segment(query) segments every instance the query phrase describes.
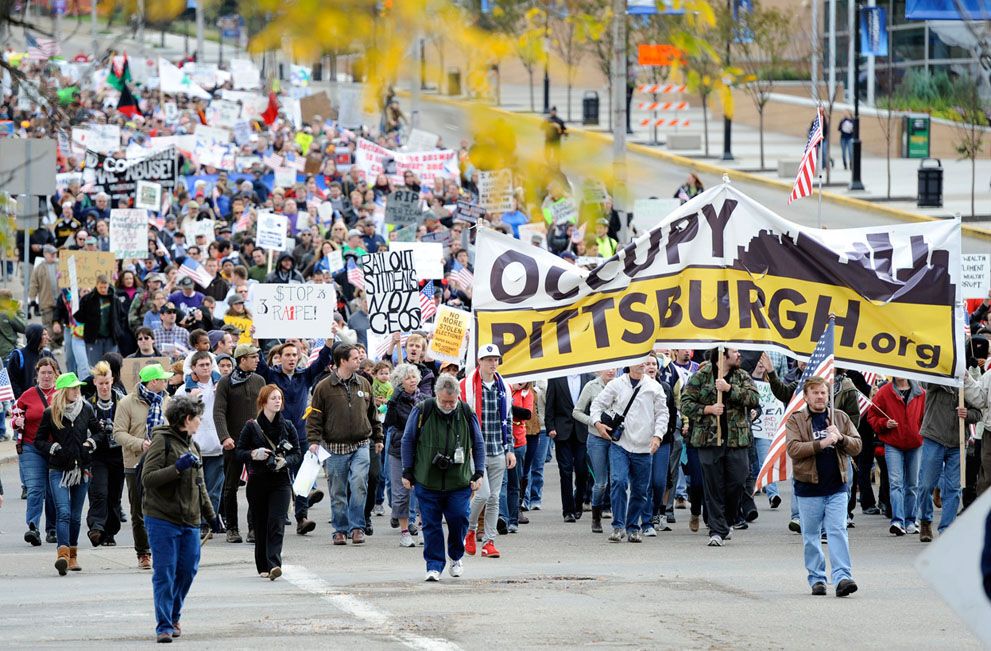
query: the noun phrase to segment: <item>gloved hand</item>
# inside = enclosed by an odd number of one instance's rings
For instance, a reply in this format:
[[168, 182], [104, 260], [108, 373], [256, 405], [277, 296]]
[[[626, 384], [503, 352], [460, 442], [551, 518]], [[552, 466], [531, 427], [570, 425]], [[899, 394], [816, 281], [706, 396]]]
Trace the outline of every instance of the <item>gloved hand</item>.
[[198, 458], [192, 452], [187, 452], [179, 457], [175, 464], [177, 471], [182, 472], [192, 467]]
[[251, 451], [251, 458], [256, 461], [262, 461], [266, 460], [271, 453], [270, 449], [264, 448], [258, 448]]
[[277, 456], [274, 463], [276, 471], [280, 471], [286, 467], [286, 459], [282, 456]]
[[83, 447], [91, 451], [95, 450], [97, 446], [95, 440], [91, 438], [87, 438], [83, 443]]
[[54, 442], [50, 447], [49, 454], [52, 458], [56, 455], [61, 448], [61, 446], [58, 442]]

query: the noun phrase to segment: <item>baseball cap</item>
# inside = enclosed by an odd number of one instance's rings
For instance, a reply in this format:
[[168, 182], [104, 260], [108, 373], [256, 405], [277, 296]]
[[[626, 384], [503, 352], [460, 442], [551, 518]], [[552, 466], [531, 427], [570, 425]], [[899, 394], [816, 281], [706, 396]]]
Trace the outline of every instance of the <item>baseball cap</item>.
[[169, 379], [175, 374], [165, 370], [160, 363], [156, 363], [143, 367], [139, 372], [139, 378], [140, 382], [145, 383], [158, 379]]
[[168, 302], [162, 307], [161, 311], [164, 313], [177, 313], [177, 309], [174, 303]]
[[235, 349], [234, 354], [234, 359], [239, 359], [244, 356], [258, 354], [259, 350], [255, 347], [251, 345], [247, 344], [238, 344]]
[[185, 288], [186, 287], [193, 287], [193, 280], [187, 276], [185, 276], [177, 281], [177, 286]]
[[228, 305], [231, 306], [236, 305], [234, 304], [244, 303], [245, 301], [243, 297], [237, 294], [232, 294], [227, 300]]
[[479, 349], [477, 357], [479, 360], [488, 357], [497, 357], [501, 359], [502, 357], [501, 353], [498, 347], [493, 344], [486, 344]]

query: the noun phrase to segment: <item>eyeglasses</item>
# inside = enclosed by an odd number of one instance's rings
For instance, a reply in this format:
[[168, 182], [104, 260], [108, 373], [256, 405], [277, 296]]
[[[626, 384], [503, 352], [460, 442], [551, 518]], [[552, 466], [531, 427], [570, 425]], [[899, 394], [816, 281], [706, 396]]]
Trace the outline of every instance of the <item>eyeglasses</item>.
[[137, 337], [137, 340], [154, 340], [154, 337], [146, 335], [141, 335]]

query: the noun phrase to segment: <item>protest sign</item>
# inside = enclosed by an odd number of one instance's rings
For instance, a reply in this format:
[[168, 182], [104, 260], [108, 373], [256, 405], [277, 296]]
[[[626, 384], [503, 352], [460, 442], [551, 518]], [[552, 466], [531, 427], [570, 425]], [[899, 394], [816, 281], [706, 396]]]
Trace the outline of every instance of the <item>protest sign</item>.
[[413, 128], [410, 133], [406, 146], [407, 151], [413, 152], [428, 151], [436, 150], [440, 139], [438, 135], [418, 128]]
[[135, 197], [135, 207], [148, 210], [157, 211], [161, 211], [162, 201], [162, 188], [161, 184], [145, 181], [137, 181]]
[[[504, 354], [500, 371], [512, 381], [615, 368], [642, 358], [657, 343], [666, 347], [699, 349], [720, 345], [778, 351], [798, 357], [809, 356], [833, 313], [836, 327], [836, 365], [866, 372], [882, 371], [920, 381], [955, 385], [963, 373], [963, 323], [960, 303], [960, 230], [953, 221], [847, 229], [815, 229], [787, 221], [726, 183], [694, 197], [624, 249], [616, 262], [605, 264], [591, 275], [546, 252], [487, 229], [477, 233], [475, 277], [484, 281], [476, 284], [472, 305], [478, 341], [495, 343]], [[874, 251], [907, 251], [912, 255], [886, 257]], [[566, 319], [567, 328], [553, 328]]]
[[174, 122], [178, 117], [179, 111], [176, 102], [166, 102], [162, 105], [166, 122]]
[[963, 299], [986, 298], [991, 290], [991, 255], [983, 254], [964, 254], [961, 258], [961, 267], [962, 271], [961, 290]]
[[337, 96], [338, 114], [337, 123], [341, 126], [347, 128], [356, 128], [360, 127], [363, 121], [362, 94], [362, 88], [340, 86], [337, 91]]
[[390, 251], [412, 251], [413, 258], [418, 280], [442, 279], [444, 275], [444, 262], [443, 245], [439, 243], [427, 242], [393, 242], [388, 243]]
[[251, 60], [245, 59], [232, 59], [230, 67], [232, 78], [232, 84], [235, 89], [257, 89], [261, 87], [259, 70]]
[[177, 172], [177, 161], [176, 150], [171, 147], [164, 151], [152, 154], [137, 161], [112, 158], [90, 150], [86, 152], [86, 167], [83, 173], [85, 183], [93, 185], [92, 192], [106, 192], [111, 198], [112, 206], [129, 205], [129, 201], [135, 196], [138, 181], [148, 181], [160, 184], [164, 191], [171, 191], [176, 182]]
[[[298, 132], [295, 136], [294, 141], [300, 146], [300, 150], [304, 157], [308, 154], [314, 139], [314, 135], [303, 132]], [[301, 167], [304, 164], [301, 160]]]
[[80, 183], [80, 186], [83, 182], [83, 176], [82, 172], [69, 172], [65, 173], [60, 173], [56, 174], [56, 189], [59, 191], [63, 191], [67, 189], [70, 183], [74, 181]]
[[327, 260], [327, 264], [332, 274], [335, 274], [341, 271], [345, 268], [342, 251], [339, 249], [333, 249], [326, 258]]
[[154, 364], [161, 364], [164, 369], [170, 369], [172, 362], [170, 358], [165, 356], [160, 357], [134, 358], [124, 358], [121, 368], [121, 381], [129, 394], [133, 390], [139, 381], [140, 370], [149, 365]]
[[392, 231], [394, 238], [392, 241], [399, 242], [416, 242], [417, 226], [410, 226], [396, 229]]
[[486, 210], [480, 206], [464, 199], [458, 199], [456, 206], [456, 210], [454, 214], [454, 218], [460, 220], [473, 224], [477, 223], [478, 219], [484, 218], [486, 214]]
[[774, 395], [768, 382], [760, 380], [754, 380], [754, 384], [758, 391], [760, 403], [760, 415], [751, 422], [752, 433], [756, 438], [773, 439], [784, 416], [785, 407]]
[[71, 304], [71, 308], [73, 314], [79, 310], [79, 292], [78, 271], [75, 256], [70, 256], [67, 261], [67, 265], [69, 280], [69, 289]]
[[378, 174], [385, 174], [397, 185], [403, 185], [402, 176], [404, 172], [411, 171], [416, 174], [423, 186], [432, 186], [436, 177], [459, 179], [456, 152], [451, 150], [439, 150], [428, 152], [400, 152], [392, 151], [363, 138], [359, 138], [354, 157], [354, 163], [372, 183]]
[[333, 284], [258, 284], [253, 287], [253, 321], [258, 339], [295, 337], [302, 338], [324, 338], [329, 336], [337, 301]]
[[437, 313], [434, 332], [428, 348], [431, 357], [438, 361], [462, 364], [462, 350], [464, 346], [471, 316], [470, 313], [441, 304]]
[[409, 332], [421, 328], [421, 316], [419, 298], [419, 290], [413, 252], [409, 250], [392, 250], [361, 256], [360, 261], [364, 277], [366, 297], [368, 302], [369, 329], [376, 334], [387, 334], [397, 332]]
[[518, 226], [519, 241], [535, 245], [546, 250], [546, 227], [540, 223], [529, 223]]
[[418, 224], [423, 214], [419, 193], [413, 190], [397, 189], [388, 195], [385, 212], [385, 221], [398, 227]]
[[148, 257], [148, 217], [146, 209], [111, 209], [109, 229], [110, 233], [110, 248], [116, 259], [144, 258]]
[[219, 144], [205, 144], [198, 141], [193, 152], [193, 157], [198, 164], [219, 169], [231, 171], [236, 170], [237, 148], [233, 143]]
[[202, 144], [205, 146], [230, 143], [232, 134], [230, 130], [223, 128], [209, 126], [202, 124], [198, 124], [194, 133], [197, 145]]
[[633, 217], [631, 224], [637, 233], [644, 233], [659, 224], [669, 214], [680, 207], [681, 203], [679, 199], [671, 198], [660, 199], [656, 198], [649, 199], [637, 199], [634, 203]]
[[564, 197], [546, 205], [543, 210], [546, 219], [549, 217], [550, 224], [576, 223], [578, 216], [578, 210], [576, 205], [570, 197]]
[[217, 125], [228, 128], [234, 128], [236, 122], [240, 119], [241, 107], [235, 102], [222, 99], [216, 99], [211, 101], [207, 109], [207, 121], [212, 125]]
[[513, 178], [511, 169], [501, 169], [492, 171], [479, 171], [478, 189], [479, 195], [478, 204], [488, 212], [498, 214], [512, 211], [514, 207]]
[[246, 120], [237, 120], [233, 126], [233, 135], [235, 142], [239, 145], [249, 144], [251, 141], [251, 137], [252, 133], [250, 123]]
[[607, 202], [609, 198], [607, 190], [604, 183], [597, 179], [588, 178], [582, 183], [583, 203], [590, 204], [603, 204]]
[[318, 115], [324, 120], [328, 119], [333, 111], [330, 100], [325, 91], [321, 91], [299, 99], [300, 115], [303, 123], [311, 123], [314, 117]]
[[444, 228], [431, 232], [427, 232], [422, 235], [420, 241], [426, 243], [433, 243], [431, 242], [439, 243], [446, 247], [451, 243], [451, 230]]
[[279, 167], [274, 169], [274, 187], [289, 188], [296, 184], [297, 172], [293, 167]]
[[93, 124], [84, 128], [76, 127], [72, 128], [72, 137], [73, 147], [75, 151], [83, 152], [87, 149], [104, 154], [111, 154], [121, 149], [121, 136], [120, 127], [116, 125], [105, 125]]
[[117, 266], [115, 254], [111, 252], [93, 251], [79, 251], [59, 249], [58, 284], [59, 288], [70, 288], [70, 283], [68, 262], [69, 258], [75, 258], [79, 288], [91, 288], [95, 287], [97, 275], [105, 275], [112, 280]]
[[320, 204], [319, 203], [317, 210], [320, 223], [324, 225], [329, 225], [333, 220], [333, 214], [334, 210], [332, 202], [326, 201]]
[[288, 221], [286, 217], [269, 211], [259, 211], [257, 215], [256, 236], [256, 243], [258, 247], [279, 252], [285, 250], [287, 244], [288, 228]]

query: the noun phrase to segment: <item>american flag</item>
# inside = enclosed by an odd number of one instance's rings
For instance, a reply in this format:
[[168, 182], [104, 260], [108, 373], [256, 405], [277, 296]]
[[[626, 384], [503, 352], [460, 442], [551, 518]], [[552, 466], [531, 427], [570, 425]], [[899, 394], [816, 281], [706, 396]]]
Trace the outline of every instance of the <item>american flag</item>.
[[316, 362], [320, 354], [320, 350], [325, 346], [326, 340], [324, 339], [317, 339], [312, 344], [308, 358], [308, 364], [312, 364]]
[[473, 285], [474, 279], [473, 273], [469, 269], [455, 260], [452, 265], [451, 274], [452, 279], [465, 289], [469, 289]]
[[58, 55], [61, 53], [60, 46], [56, 39], [41, 37], [36, 38], [29, 34], [25, 34], [26, 40], [28, 47], [28, 59], [46, 60]]
[[[857, 399], [861, 417], [863, 417], [871, 403], [870, 397], [858, 392]], [[863, 373], [864, 379], [870, 387], [874, 388], [878, 375], [879, 374], [873, 372]]]
[[428, 280], [420, 290], [419, 294], [421, 313], [421, 319], [424, 321], [431, 319], [436, 315], [437, 310], [434, 298], [436, 293], [433, 280]]
[[814, 376], [826, 378], [831, 390], [835, 372], [834, 341], [834, 324], [831, 320], [820, 338], [799, 381], [794, 394], [785, 411], [756, 480], [755, 491], [759, 490], [770, 483], [787, 480], [791, 475], [791, 463], [786, 450], [786, 425], [791, 416], [805, 407], [803, 388], [806, 380]]
[[797, 199], [811, 195], [813, 190], [813, 182], [816, 172], [817, 148], [823, 139], [822, 120], [822, 109], [817, 109], [816, 117], [810, 130], [809, 138], [801, 161], [795, 183], [787, 204], [790, 204]]
[[209, 286], [213, 279], [203, 266], [191, 257], [187, 256], [183, 261], [177, 272], [177, 278], [188, 277], [192, 278], [199, 285], [204, 288]]
[[355, 263], [353, 259], [349, 259], [347, 265], [347, 278], [349, 283], [356, 289], [360, 289], [364, 290], [365, 286], [365, 281], [363, 271]]
[[0, 371], [0, 401], [14, 401], [16, 398], [13, 391], [9, 375], [6, 368], [2, 368]]
[[[382, 337], [377, 346], [374, 352], [376, 359], [381, 359], [388, 354], [388, 349], [391, 342], [391, 335], [387, 335]], [[400, 343], [399, 345], [400, 349], [404, 348], [408, 339], [409, 335], [408, 333], [402, 333], [400, 337]]]

